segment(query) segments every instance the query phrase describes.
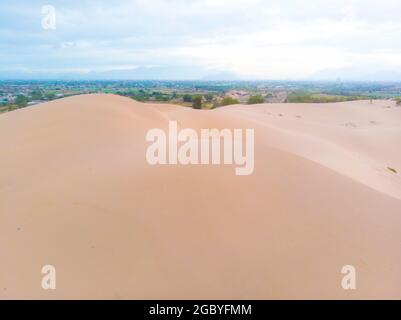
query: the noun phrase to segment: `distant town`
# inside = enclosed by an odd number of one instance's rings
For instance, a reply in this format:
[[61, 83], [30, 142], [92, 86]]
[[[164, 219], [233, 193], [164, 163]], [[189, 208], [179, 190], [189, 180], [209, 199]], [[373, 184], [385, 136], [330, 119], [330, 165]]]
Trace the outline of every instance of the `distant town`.
[[311, 82], [293, 81], [161, 81], [153, 80], [133, 81], [52, 81], [2, 80], [0, 84], [0, 113], [9, 111], [65, 97], [82, 94], [99, 93], [110, 93], [128, 97], [143, 102], [162, 103], [166, 102], [199, 109], [211, 109], [223, 106], [235, 104], [280, 103], [316, 103], [350, 101], [364, 99], [395, 99], [401, 105], [401, 83], [385, 82], [369, 82], [315, 81]]

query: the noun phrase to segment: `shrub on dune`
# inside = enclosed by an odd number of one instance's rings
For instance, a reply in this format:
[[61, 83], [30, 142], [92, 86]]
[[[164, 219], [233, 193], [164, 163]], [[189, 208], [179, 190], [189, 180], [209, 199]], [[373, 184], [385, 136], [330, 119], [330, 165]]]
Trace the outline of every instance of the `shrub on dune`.
[[257, 104], [264, 103], [265, 101], [264, 97], [261, 95], [253, 95], [251, 96], [250, 96], [248, 100], [248, 104]]
[[225, 106], [230, 105], [237, 104], [241, 103], [236, 99], [231, 97], [225, 97], [221, 100], [220, 105], [221, 106]]
[[201, 109], [202, 107], [202, 96], [198, 95], [192, 97], [192, 107], [195, 109]]

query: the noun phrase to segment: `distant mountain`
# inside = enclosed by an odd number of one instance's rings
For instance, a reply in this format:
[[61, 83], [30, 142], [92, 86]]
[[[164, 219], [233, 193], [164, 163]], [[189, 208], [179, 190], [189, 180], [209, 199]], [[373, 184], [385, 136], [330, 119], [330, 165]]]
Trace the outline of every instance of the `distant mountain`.
[[311, 80], [336, 80], [340, 79], [344, 81], [401, 81], [401, 68], [397, 70], [391, 69], [393, 70], [385, 69], [373, 71], [366, 68], [343, 68], [341, 69], [336, 69], [324, 70], [317, 73], [308, 79]]

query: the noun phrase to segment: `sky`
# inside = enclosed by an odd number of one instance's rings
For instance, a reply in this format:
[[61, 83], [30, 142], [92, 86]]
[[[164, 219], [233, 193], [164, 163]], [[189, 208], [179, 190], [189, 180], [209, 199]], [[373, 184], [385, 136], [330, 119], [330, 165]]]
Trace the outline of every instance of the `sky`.
[[0, 78], [58, 79], [171, 79], [234, 80], [241, 79], [264, 80], [334, 80], [338, 78], [346, 80], [378, 80], [401, 81], [401, 0], [272, 0], [123, 0], [119, 1], [89, 0], [20, 1], [0, 0]]

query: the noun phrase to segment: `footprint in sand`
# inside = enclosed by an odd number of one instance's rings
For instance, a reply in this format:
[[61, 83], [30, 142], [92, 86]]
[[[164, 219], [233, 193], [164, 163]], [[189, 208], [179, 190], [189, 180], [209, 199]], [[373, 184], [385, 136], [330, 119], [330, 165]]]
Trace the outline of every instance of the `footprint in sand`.
[[357, 128], [357, 125], [355, 123], [351, 122], [346, 122], [348, 123], [345, 123], [342, 125], [346, 127]]

